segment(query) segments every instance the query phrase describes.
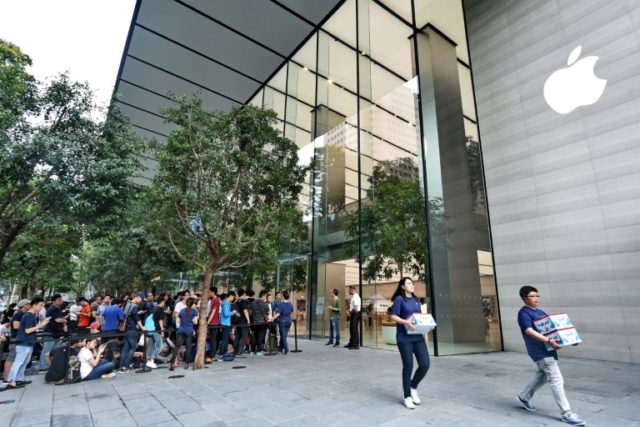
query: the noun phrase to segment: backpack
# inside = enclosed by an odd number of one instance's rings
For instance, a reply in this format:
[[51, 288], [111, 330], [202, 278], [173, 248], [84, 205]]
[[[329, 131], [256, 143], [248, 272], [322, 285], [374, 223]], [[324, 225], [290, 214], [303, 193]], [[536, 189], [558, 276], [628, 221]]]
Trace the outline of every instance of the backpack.
[[66, 383], [75, 383], [81, 381], [80, 370], [81, 363], [77, 355], [70, 353], [68, 363], [67, 377], [65, 380]]
[[155, 324], [152, 313], [151, 314], [147, 316], [144, 323], [144, 326], [148, 332], [155, 332]]

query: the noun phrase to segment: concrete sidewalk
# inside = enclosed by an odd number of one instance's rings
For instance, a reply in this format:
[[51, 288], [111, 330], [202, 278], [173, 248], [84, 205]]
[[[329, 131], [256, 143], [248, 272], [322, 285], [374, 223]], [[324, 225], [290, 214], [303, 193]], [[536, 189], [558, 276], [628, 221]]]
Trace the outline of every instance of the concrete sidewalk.
[[[549, 386], [543, 387], [533, 399], [539, 410], [530, 414], [518, 406], [514, 396], [534, 374], [534, 366], [526, 354], [508, 352], [432, 358], [431, 369], [419, 389], [423, 404], [411, 412], [402, 406], [400, 357], [396, 352], [366, 349], [357, 351], [328, 347], [318, 342], [300, 341], [302, 353], [272, 356], [252, 356], [232, 362], [216, 363], [201, 371], [160, 369], [150, 373], [120, 375], [113, 379], [59, 386], [44, 384], [43, 376], [31, 377], [34, 382], [25, 389], [0, 392], [0, 400], [16, 399], [14, 403], [0, 404], [0, 426], [110, 426], [268, 426], [272, 425], [305, 426], [402, 426], [425, 425], [448, 426], [562, 426]], [[562, 358], [561, 363], [567, 394], [573, 410], [583, 417], [589, 426], [640, 426], [640, 365]], [[178, 379], [168, 379], [171, 374], [185, 376]]]

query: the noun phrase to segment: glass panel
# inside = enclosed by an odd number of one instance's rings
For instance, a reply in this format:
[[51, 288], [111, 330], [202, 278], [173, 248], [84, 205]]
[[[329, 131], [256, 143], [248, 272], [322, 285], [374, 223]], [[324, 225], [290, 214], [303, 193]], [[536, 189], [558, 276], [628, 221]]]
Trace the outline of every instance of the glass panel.
[[416, 13], [416, 26], [419, 30], [429, 23], [434, 26], [457, 44], [456, 49], [457, 57], [467, 64], [469, 64], [465, 27], [461, 0], [414, 0]]
[[[497, 302], [493, 270], [478, 133], [475, 122], [464, 117], [475, 118], [472, 88], [468, 70], [459, 63], [460, 50], [448, 39], [431, 27], [426, 27], [417, 37], [423, 133], [429, 203], [429, 234], [432, 286], [434, 290], [434, 309], [437, 322], [437, 351], [439, 355], [497, 350], [501, 348]], [[430, 7], [429, 22], [447, 22], [447, 29], [464, 28], [461, 15], [457, 17], [444, 12], [436, 0]], [[460, 35], [453, 31], [449, 37], [459, 41]], [[425, 13], [419, 19], [427, 19]]]
[[279, 119], [284, 120], [285, 100], [285, 96], [281, 93], [268, 86], [264, 87], [264, 98], [263, 102], [264, 108], [273, 109], [277, 114]]
[[[426, 279], [427, 236], [424, 194], [421, 185], [418, 150], [419, 139], [415, 124], [417, 93], [410, 82], [412, 50], [411, 30], [371, 0], [358, 0], [360, 51], [371, 52], [371, 58], [367, 55], [359, 55], [360, 79], [360, 173], [362, 190], [360, 218], [362, 231], [357, 234], [357, 215], [353, 214], [348, 222], [348, 236], [360, 236], [362, 257], [363, 339], [365, 345], [396, 350], [395, 339], [396, 327], [387, 314], [391, 298], [401, 276], [411, 276], [416, 286], [416, 294], [429, 306], [430, 301]], [[385, 60], [393, 64], [392, 71], [373, 62]]]

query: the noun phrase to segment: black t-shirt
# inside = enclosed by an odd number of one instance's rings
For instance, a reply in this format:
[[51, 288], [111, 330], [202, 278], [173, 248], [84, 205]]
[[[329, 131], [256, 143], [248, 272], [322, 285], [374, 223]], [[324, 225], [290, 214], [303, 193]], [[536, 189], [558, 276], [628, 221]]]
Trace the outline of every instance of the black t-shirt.
[[[63, 346], [56, 349], [51, 353], [51, 363], [49, 368], [45, 376], [45, 381], [50, 382], [58, 381], [64, 378], [65, 372], [65, 363], [67, 363], [67, 347]], [[71, 351], [70, 356], [74, 355], [77, 356], [77, 351], [72, 348]]]
[[244, 325], [248, 323], [244, 313], [244, 310], [249, 310], [249, 301], [245, 299], [241, 299], [237, 301], [237, 310], [240, 315], [240, 316], [237, 320], [237, 324]]
[[23, 316], [24, 316], [25, 312], [19, 310], [15, 312], [15, 313], [11, 320], [11, 338], [14, 339], [16, 338], [18, 331], [18, 329], [14, 329], [13, 327], [13, 323], [17, 321], [17, 322], [21, 322]]
[[55, 336], [60, 336], [64, 335], [64, 324], [56, 322], [55, 320], [64, 317], [59, 307], [55, 306], [56, 305], [51, 305], [46, 312], [46, 316], [51, 318], [45, 329], [48, 332]]
[[162, 319], [164, 326], [165, 330], [168, 327], [166, 319], [167, 319], [166, 313], [164, 312], [165, 308], [158, 306], [154, 308], [153, 313], [153, 318], [156, 332], [161, 332], [161, 329], [159, 323]]

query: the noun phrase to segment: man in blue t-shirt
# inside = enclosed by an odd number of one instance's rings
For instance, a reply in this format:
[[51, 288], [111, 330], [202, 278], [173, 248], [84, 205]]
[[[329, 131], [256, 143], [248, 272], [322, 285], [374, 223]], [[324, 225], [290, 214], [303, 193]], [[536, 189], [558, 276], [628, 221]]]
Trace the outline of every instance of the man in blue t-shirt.
[[[548, 338], [540, 333], [533, 323], [535, 319], [545, 316], [545, 312], [538, 308], [539, 296], [537, 289], [531, 286], [523, 286], [518, 293], [525, 303], [518, 313], [518, 321], [528, 354], [536, 364], [538, 369], [534, 377], [527, 385], [524, 390], [517, 395], [517, 399], [526, 410], [533, 412], [537, 409], [530, 401], [536, 391], [548, 380], [554, 397], [561, 410], [561, 420], [568, 424], [582, 426], [586, 423], [572, 412], [564, 391], [563, 378], [557, 362], [558, 356], [556, 350], [560, 348], [556, 340]], [[549, 344], [554, 350], [547, 350], [545, 344]]]
[[7, 386], [8, 389], [16, 389], [32, 382], [25, 379], [25, 369], [31, 359], [33, 348], [36, 343], [36, 332], [40, 329], [44, 328], [49, 322], [49, 317], [40, 322], [37, 321], [37, 316], [44, 304], [43, 298], [35, 297], [31, 301], [31, 307], [23, 316], [20, 323], [20, 327], [16, 335], [16, 356], [15, 361], [12, 366], [7, 380], [9, 384]]

